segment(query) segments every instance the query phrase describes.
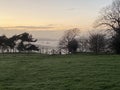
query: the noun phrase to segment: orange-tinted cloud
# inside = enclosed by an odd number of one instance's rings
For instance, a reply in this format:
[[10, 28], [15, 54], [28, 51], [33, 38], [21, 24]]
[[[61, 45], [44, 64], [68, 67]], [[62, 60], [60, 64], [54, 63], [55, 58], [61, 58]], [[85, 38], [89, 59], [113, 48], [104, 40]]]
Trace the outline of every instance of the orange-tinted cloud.
[[54, 29], [56, 27], [52, 26], [48, 25], [49, 26], [17, 26], [5, 27], [0, 27], [0, 29], [7, 30], [45, 30]]

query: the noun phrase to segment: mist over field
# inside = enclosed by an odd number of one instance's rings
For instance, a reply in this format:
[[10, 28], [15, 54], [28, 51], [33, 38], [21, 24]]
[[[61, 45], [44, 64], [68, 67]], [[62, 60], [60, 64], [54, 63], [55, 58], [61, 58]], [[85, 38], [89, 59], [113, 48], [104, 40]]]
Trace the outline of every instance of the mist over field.
[[[66, 30], [3, 30], [5, 29], [2, 30], [1, 28], [0, 33], [1, 31], [0, 35], [7, 35], [8, 37], [12, 37], [11, 36], [20, 34], [26, 32], [30, 33], [33, 37], [37, 39], [37, 42], [34, 44], [45, 46], [54, 47], [54, 48], [58, 46], [59, 41], [62, 37], [64, 33]], [[85, 36], [89, 33], [86, 31], [81, 31], [80, 34], [81, 32], [80, 37], [87, 37], [89, 36]]]
[[26, 32], [31, 33], [29, 34], [34, 35], [32, 36], [38, 40], [36, 43], [38, 45], [42, 45], [56, 47], [58, 44], [59, 39], [61, 38], [64, 32], [64, 30], [61, 31], [53, 30], [48, 31], [50, 30], [42, 30], [38, 31], [30, 30], [31, 31], [27, 30], [0, 30], [1, 34], [0, 32], [0, 35], [7, 35], [8, 37], [12, 37], [11, 36], [16, 34], [16, 35]]

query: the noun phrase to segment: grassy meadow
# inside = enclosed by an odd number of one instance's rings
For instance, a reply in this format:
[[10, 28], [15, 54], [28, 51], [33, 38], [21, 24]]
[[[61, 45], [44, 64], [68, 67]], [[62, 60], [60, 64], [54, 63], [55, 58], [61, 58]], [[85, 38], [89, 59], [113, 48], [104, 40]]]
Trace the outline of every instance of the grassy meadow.
[[0, 90], [120, 90], [120, 56], [118, 55], [70, 55], [66, 55], [60, 56], [58, 55], [54, 56], [34, 54], [8, 54], [2, 55], [1, 53], [0, 58]]

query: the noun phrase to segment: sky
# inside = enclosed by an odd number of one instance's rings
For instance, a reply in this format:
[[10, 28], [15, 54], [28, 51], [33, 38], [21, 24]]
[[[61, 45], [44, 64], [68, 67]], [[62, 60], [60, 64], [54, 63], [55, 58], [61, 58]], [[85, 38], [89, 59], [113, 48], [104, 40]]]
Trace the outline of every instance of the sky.
[[110, 4], [113, 1], [111, 0], [0, 0], [0, 30], [32, 30], [30, 31], [39, 30], [66, 30], [72, 28], [79, 28], [84, 31], [85, 30], [93, 29], [92, 28], [93, 24], [95, 20], [99, 14], [100, 9], [105, 6]]

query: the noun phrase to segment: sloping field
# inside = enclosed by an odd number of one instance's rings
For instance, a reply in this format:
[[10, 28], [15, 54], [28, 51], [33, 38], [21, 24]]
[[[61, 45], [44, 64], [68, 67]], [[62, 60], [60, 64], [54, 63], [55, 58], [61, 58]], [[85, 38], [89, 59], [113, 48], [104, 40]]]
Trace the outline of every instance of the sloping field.
[[97, 55], [99, 56], [93, 55], [79, 55], [53, 56], [34, 54], [11, 54], [7, 54], [5, 55], [0, 55], [0, 90], [120, 90], [120, 56], [114, 55]]

